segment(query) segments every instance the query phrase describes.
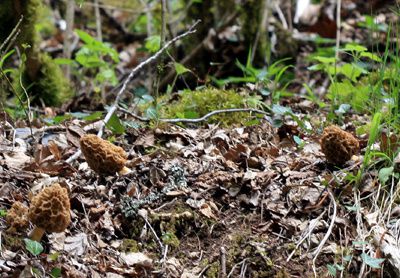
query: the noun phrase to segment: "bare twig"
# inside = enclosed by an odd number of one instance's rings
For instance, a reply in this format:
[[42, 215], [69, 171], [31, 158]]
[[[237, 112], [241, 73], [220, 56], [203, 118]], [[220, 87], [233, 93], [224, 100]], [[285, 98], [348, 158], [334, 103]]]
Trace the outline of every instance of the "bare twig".
[[96, 22], [96, 32], [97, 38], [101, 43], [102, 39], [102, 33], [101, 20], [99, 4], [98, 0], [94, 0], [94, 7]]
[[326, 233], [324, 237], [313, 254], [314, 256], [312, 263], [313, 265], [314, 276], [317, 277], [316, 269], [315, 264], [317, 258], [326, 242], [331, 234], [336, 220], [337, 208], [336, 202], [334, 197], [331, 191], [328, 188], [328, 193], [331, 199], [332, 205], [333, 203], [333, 211], [331, 219], [331, 222]]
[[[206, 120], [210, 117], [219, 114], [226, 113], [247, 112], [251, 112], [266, 115], [270, 115], [270, 113], [262, 110], [250, 108], [231, 108], [233, 109], [228, 109], [216, 110], [209, 113], [199, 118], [189, 119], [181, 118], [165, 119], [161, 118], [156, 121], [171, 123], [198, 123]], [[117, 107], [117, 109], [123, 112], [128, 114], [136, 119], [141, 120], [139, 121], [148, 122], [152, 120], [148, 118], [141, 117], [123, 108], [119, 107]]]
[[2, 50], [7, 44], [14, 36], [17, 32], [19, 27], [23, 20], [23, 15], [21, 15], [21, 17], [14, 28], [13, 28], [11, 32], [5, 40], [1, 45], [0, 48], [0, 53]]
[[[75, 6], [75, 0], [69, 0], [67, 1], [66, 14], [66, 27], [64, 43], [64, 51], [63, 49], [64, 58], [69, 59], [71, 58], [72, 49], [73, 29], [74, 22]], [[65, 70], [66, 78], [70, 80], [71, 70], [71, 66], [69, 65], [65, 65]]]
[[146, 27], [147, 35], [148, 37], [152, 36], [153, 32], [152, 19], [151, 6], [149, 2], [144, 0], [140, 0], [140, 1], [145, 8], [146, 18], [147, 18]]
[[[166, 21], [167, 23], [166, 16], [166, 0], [161, 0], [161, 24], [160, 45], [160, 49], [164, 46], [166, 38]], [[160, 58], [160, 62], [157, 68], [156, 75], [156, 77], [154, 85], [154, 89], [156, 98], [160, 97], [159, 96], [159, 87], [161, 80], [161, 76], [164, 70], [165, 66], [164, 59], [165, 61], [165, 54]]]
[[232, 268], [227, 277], [228, 278], [230, 278], [237, 266], [242, 265], [242, 268], [248, 258], [246, 258], [244, 259], [240, 262], [235, 264]]
[[225, 278], [227, 277], [226, 270], [226, 251], [224, 247], [222, 246], [220, 249], [220, 269], [219, 278]]
[[138, 215], [142, 217], [146, 224], [149, 228], [156, 240], [160, 247], [161, 252], [162, 256], [167, 255], [164, 254], [165, 250], [165, 248], [159, 237], [157, 235], [154, 229], [151, 225], [147, 218], [147, 211], [143, 209], [140, 209]]
[[[201, 21], [198, 20], [190, 27], [188, 31], [172, 39], [165, 44], [163, 48], [162, 48], [152, 56], [142, 62], [133, 69], [125, 80], [115, 99], [113, 106], [109, 110], [103, 121], [101, 126], [97, 135], [100, 137], [102, 137], [104, 130], [105, 125], [106, 125], [116, 110], [117, 110], [118, 104], [128, 84], [139, 70], [140, 70], [146, 65], [152, 62], [158, 58], [167, 48], [177, 41], [191, 34], [196, 32], [195, 26]], [[67, 163], [70, 163], [77, 159], [80, 156], [81, 152], [79, 149], [77, 152], [66, 160]]]
[[341, 24], [341, 0], [337, 0], [336, 17], [337, 32], [336, 33], [336, 44], [335, 55], [336, 61], [338, 60], [339, 56], [340, 38], [341, 34], [340, 26]]
[[305, 233], [303, 237], [299, 240], [296, 246], [287, 259], [286, 262], [289, 262], [297, 250], [300, 246], [306, 239], [310, 237], [313, 231], [317, 225], [320, 219], [325, 215], [326, 211], [325, 209], [316, 219], [311, 220], [309, 224], [308, 229]]

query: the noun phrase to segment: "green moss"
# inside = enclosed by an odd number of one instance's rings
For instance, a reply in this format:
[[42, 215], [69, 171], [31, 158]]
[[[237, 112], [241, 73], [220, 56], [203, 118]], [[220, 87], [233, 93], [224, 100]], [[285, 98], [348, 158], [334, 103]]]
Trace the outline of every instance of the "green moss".
[[120, 247], [120, 251], [125, 252], [139, 252], [140, 250], [137, 241], [132, 239], [123, 239], [122, 243]]
[[[239, 108], [255, 108], [255, 105], [246, 100], [248, 96], [240, 94], [232, 90], [223, 90], [212, 88], [206, 88], [202, 90], [194, 91], [185, 90], [180, 93], [180, 100], [167, 104], [165, 102], [169, 102], [162, 99], [158, 102], [160, 103], [164, 102], [160, 109], [159, 113], [161, 118], [196, 118], [201, 117], [212, 111], [224, 109]], [[221, 122], [224, 126], [235, 124], [243, 124], [251, 119], [250, 113], [225, 113], [216, 115], [208, 118], [208, 122], [214, 123]]]
[[175, 234], [170, 232], [167, 232], [162, 235], [162, 239], [163, 243], [172, 247], [178, 248], [180, 244], [180, 242], [179, 240]]
[[0, 5], [0, 15], [5, 17], [0, 17], [0, 38], [3, 39], [7, 38], [17, 23], [21, 15], [23, 15], [23, 21], [20, 27], [21, 31], [18, 36], [16, 42], [22, 51], [22, 45], [29, 45], [25, 52], [26, 56], [25, 63], [20, 69], [21, 73], [17, 71], [13, 76], [13, 82], [18, 93], [23, 95], [20, 83], [20, 75], [24, 86], [27, 91], [32, 101], [36, 101], [43, 100], [46, 105], [60, 105], [72, 95], [72, 90], [58, 65], [54, 63], [50, 56], [39, 51], [39, 37], [35, 28], [38, 27], [40, 15], [43, 14], [43, 6], [41, 0], [4, 0]]
[[215, 262], [213, 263], [212, 263], [206, 272], [207, 275], [206, 276], [210, 278], [217, 278], [219, 273], [219, 262]]

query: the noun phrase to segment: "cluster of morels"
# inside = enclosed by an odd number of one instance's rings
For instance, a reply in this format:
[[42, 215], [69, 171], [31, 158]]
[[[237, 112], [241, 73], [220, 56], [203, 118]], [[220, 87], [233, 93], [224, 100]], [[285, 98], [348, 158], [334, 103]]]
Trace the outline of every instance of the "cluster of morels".
[[[34, 240], [40, 241], [45, 232], [61, 232], [65, 230], [71, 222], [70, 215], [70, 202], [67, 190], [57, 183], [44, 189], [32, 199], [29, 209], [20, 202], [15, 202], [7, 214], [6, 220], [9, 226], [8, 231], [13, 233], [27, 228], [30, 222], [36, 226], [29, 237]], [[84, 135], [80, 141], [81, 149], [89, 166], [99, 175], [111, 175], [117, 173], [123, 174], [130, 170], [125, 167], [127, 159], [127, 154], [122, 148], [115, 145], [94, 135]], [[336, 126], [329, 126], [324, 129], [321, 139], [321, 149], [329, 163], [340, 167], [359, 151], [359, 145], [358, 141], [351, 133], [344, 131]], [[186, 186], [183, 169], [174, 165], [170, 170], [171, 177], [168, 185], [163, 189], [162, 194], [174, 188], [180, 188]], [[159, 198], [156, 193], [150, 195], [141, 202], [134, 202], [123, 199], [126, 216], [133, 216], [141, 206]]]
[[36, 241], [40, 241], [45, 232], [62, 232], [68, 227], [71, 221], [70, 214], [70, 201], [67, 189], [63, 188], [57, 182], [49, 187], [45, 188], [32, 199], [29, 209], [20, 202], [15, 202], [7, 214], [6, 220], [9, 226], [8, 232], [14, 233], [26, 229], [30, 221], [35, 227], [31, 233], [30, 238]]

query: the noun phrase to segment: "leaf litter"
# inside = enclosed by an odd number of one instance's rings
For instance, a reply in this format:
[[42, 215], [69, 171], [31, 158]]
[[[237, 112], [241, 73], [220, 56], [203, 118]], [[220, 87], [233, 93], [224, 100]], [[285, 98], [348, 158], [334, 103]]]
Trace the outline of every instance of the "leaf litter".
[[[316, 263], [316, 271], [322, 275], [334, 255], [344, 251], [343, 236], [349, 244], [357, 238], [357, 226], [354, 220], [357, 209], [351, 210], [352, 197], [339, 187], [346, 182], [341, 176], [342, 171], [328, 166], [320, 149], [316, 134], [308, 140], [303, 148], [299, 148], [293, 140], [294, 134], [307, 138], [298, 127], [275, 129], [265, 120], [261, 125], [229, 129], [214, 127], [191, 129], [167, 125], [154, 129], [146, 129], [130, 144], [125, 136], [119, 136], [116, 142], [129, 153], [127, 166], [133, 170], [126, 175], [99, 176], [87, 166], [83, 156], [70, 166], [64, 160], [78, 148], [75, 139], [80, 132], [63, 131], [55, 133], [51, 130], [36, 136], [40, 144], [25, 138], [25, 148], [16, 147], [12, 152], [2, 153], [0, 194], [1, 209], [8, 209], [17, 200], [28, 206], [32, 194], [55, 182], [63, 183], [70, 191], [72, 224], [64, 232], [49, 234], [42, 240], [44, 252], [36, 258], [24, 249], [22, 239], [28, 237], [28, 231], [21, 231], [17, 234], [7, 234], [5, 218], [0, 218], [2, 259], [0, 266], [5, 275], [22, 275], [30, 265], [48, 274], [56, 264], [67, 277], [158, 277], [196, 277], [201, 274], [209, 277], [213, 271], [220, 272], [220, 247], [227, 249], [227, 271], [237, 276], [244, 266], [250, 277], [270, 277], [276, 275], [293, 275], [308, 277], [313, 275], [313, 252], [318, 248], [331, 223], [332, 208], [328, 192], [334, 191], [340, 204], [330, 236], [322, 248]], [[361, 261], [374, 267], [379, 262], [364, 252], [348, 270], [356, 272]], [[369, 226], [380, 227], [373, 236], [383, 235], [385, 228], [377, 225], [376, 216], [364, 211], [363, 215]], [[392, 256], [398, 255], [392, 248], [394, 240], [387, 235], [381, 244], [383, 253]], [[127, 214], [124, 199], [136, 205], [134, 214]], [[9, 158], [17, 155], [25, 158], [19, 161], [22, 171], [15, 171], [15, 162]], [[56, 262], [48, 263], [45, 254], [59, 253]], [[70, 122], [74, 130], [84, 130], [85, 123]], [[359, 253], [366, 248], [373, 250], [373, 244], [367, 241]], [[182, 169], [181, 176], [174, 176], [173, 168]], [[346, 166], [349, 170], [355, 162], [351, 160]], [[6, 146], [12, 149], [11, 139]], [[139, 211], [146, 211], [144, 217]]]

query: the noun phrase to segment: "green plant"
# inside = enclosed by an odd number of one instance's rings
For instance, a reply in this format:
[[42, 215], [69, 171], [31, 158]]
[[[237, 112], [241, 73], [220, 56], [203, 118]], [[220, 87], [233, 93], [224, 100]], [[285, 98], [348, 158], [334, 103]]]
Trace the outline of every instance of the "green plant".
[[217, 86], [222, 87], [228, 84], [235, 83], [251, 83], [256, 85], [259, 89], [260, 94], [264, 96], [270, 96], [273, 103], [277, 103], [281, 97], [293, 95], [286, 90], [292, 79], [286, 75], [288, 70], [294, 66], [290, 65], [285, 65], [283, 64], [291, 58], [287, 58], [279, 60], [270, 65], [266, 68], [259, 69], [252, 66], [251, 61], [252, 52], [250, 48], [245, 66], [236, 59], [235, 65], [243, 72], [243, 76], [239, 77], [229, 77], [225, 79], [221, 79], [211, 78]]
[[308, 68], [310, 70], [321, 70], [327, 73], [331, 81], [328, 91], [327, 97], [331, 104], [331, 112], [337, 114], [343, 113], [343, 110], [337, 110], [341, 104], [349, 104], [356, 112], [372, 112], [370, 111], [365, 111], [368, 109], [370, 100], [376, 99], [379, 83], [373, 82], [371, 73], [372, 63], [375, 62], [382, 62], [381, 58], [371, 52], [366, 48], [360, 45], [352, 43], [354, 44], [347, 44], [340, 51], [350, 56], [352, 61], [340, 63], [333, 57], [316, 56], [312, 59], [318, 62], [318, 63]]
[[[87, 33], [81, 30], [74, 30], [82, 41], [83, 45], [76, 54], [74, 60], [61, 58], [56, 60], [57, 63], [75, 65], [76, 68], [79, 64], [85, 71], [88, 75], [94, 75], [94, 79], [96, 87], [95, 90], [100, 91], [99, 86], [106, 84], [117, 85], [118, 81], [115, 71], [116, 65], [120, 62], [118, 52], [107, 43], [103, 42], [97, 40]], [[78, 75], [78, 70], [74, 72]]]

